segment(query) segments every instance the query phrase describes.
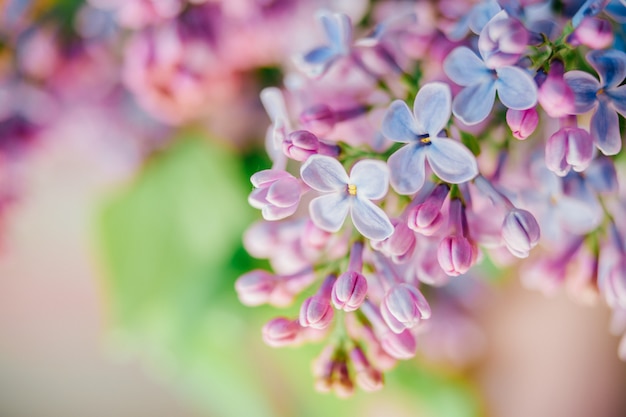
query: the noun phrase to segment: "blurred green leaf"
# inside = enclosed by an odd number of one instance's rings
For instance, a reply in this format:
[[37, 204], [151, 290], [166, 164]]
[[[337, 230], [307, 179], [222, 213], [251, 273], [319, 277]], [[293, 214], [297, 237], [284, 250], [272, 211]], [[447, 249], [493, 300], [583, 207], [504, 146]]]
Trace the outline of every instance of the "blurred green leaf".
[[209, 410], [224, 416], [270, 416], [274, 413], [263, 392], [263, 387], [250, 371], [250, 359], [244, 350], [249, 331], [244, 320], [236, 312], [247, 310], [236, 301], [233, 284], [239, 274], [253, 265], [240, 244], [242, 233], [254, 216], [246, 201], [250, 186], [239, 160], [234, 154], [201, 138], [190, 135], [150, 161], [140, 175], [129, 187], [113, 197], [103, 210], [99, 229], [108, 274], [105, 285], [113, 327], [125, 342], [150, 355], [159, 363], [170, 364], [170, 368]]

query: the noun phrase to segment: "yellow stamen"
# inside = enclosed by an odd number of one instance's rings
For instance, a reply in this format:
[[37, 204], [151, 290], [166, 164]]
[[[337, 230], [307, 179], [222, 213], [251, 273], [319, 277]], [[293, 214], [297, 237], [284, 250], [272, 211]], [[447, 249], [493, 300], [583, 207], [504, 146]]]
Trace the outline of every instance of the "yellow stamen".
[[348, 184], [348, 193], [353, 196], [356, 196], [357, 192], [357, 188], [356, 185], [352, 184]]
[[423, 144], [427, 144], [431, 143], [431, 141], [429, 137], [425, 137], [425, 138], [420, 139], [420, 142]]
[[598, 96], [604, 93], [605, 92], [604, 88], [601, 88], [597, 91], [596, 96]]

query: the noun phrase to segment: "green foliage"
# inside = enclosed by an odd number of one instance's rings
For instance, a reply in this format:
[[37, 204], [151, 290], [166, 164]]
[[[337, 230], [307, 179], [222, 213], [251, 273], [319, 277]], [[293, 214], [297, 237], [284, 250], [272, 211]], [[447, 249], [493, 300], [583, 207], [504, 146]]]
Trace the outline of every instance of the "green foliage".
[[[253, 218], [253, 212], [245, 202], [250, 186], [235, 155], [198, 137], [189, 137], [176, 143], [171, 149], [151, 160], [137, 179], [111, 199], [102, 212], [100, 234], [107, 271], [105, 286], [112, 325], [120, 339], [161, 366], [169, 364], [170, 370], [197, 402], [219, 415], [263, 417], [274, 414], [250, 368], [252, 359], [244, 350], [252, 335], [244, 317], [237, 315], [244, 309], [236, 300], [233, 285], [238, 275], [255, 265], [241, 247], [241, 234]], [[254, 319], [254, 338], [259, 339], [260, 324]], [[242, 395], [249, 401], [241, 401]]]

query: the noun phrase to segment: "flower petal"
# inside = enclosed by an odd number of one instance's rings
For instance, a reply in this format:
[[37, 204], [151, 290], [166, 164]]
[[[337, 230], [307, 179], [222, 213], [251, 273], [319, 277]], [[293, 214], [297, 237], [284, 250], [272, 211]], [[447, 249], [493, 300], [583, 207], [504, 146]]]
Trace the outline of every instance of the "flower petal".
[[294, 203], [294, 205], [286, 207], [281, 207], [269, 205], [264, 206], [261, 212], [264, 219], [268, 221], [274, 221], [283, 219], [292, 215], [298, 209], [298, 205]]
[[623, 85], [616, 88], [607, 89], [605, 93], [610, 99], [615, 109], [624, 117], [626, 117], [626, 85]]
[[390, 156], [388, 160], [388, 166], [390, 170], [390, 180], [391, 184], [396, 191], [401, 194], [412, 194], [418, 191], [424, 183], [425, 179], [425, 147], [418, 144], [409, 144], [400, 149]]
[[574, 93], [575, 99], [575, 110], [576, 114], [580, 114], [585, 113], [593, 108], [597, 100], [596, 94], [601, 86], [597, 79], [588, 73], [581, 71], [570, 71], [564, 74], [564, 78]]
[[393, 233], [394, 229], [392, 224], [383, 210], [367, 199], [357, 197], [352, 200], [351, 211], [352, 220], [357, 230], [364, 236], [373, 240], [382, 240], [388, 238]]
[[301, 56], [301, 58], [304, 64], [313, 66], [318, 65], [322, 65], [326, 64], [337, 55], [335, 50], [333, 48], [326, 46], [322, 46], [316, 48]]
[[414, 130], [415, 123], [414, 118], [407, 104], [401, 100], [395, 100], [389, 107], [383, 118], [381, 131], [384, 136], [389, 139], [398, 142], [406, 143], [415, 139], [416, 134]]
[[350, 207], [350, 200], [347, 194], [341, 193], [332, 193], [327, 195], [319, 196], [311, 201], [309, 207], [309, 213], [314, 224], [321, 229], [330, 232], [336, 232], [340, 229], [344, 222]]
[[537, 87], [532, 77], [524, 70], [520, 68], [512, 66], [497, 68], [498, 79], [496, 82], [496, 87], [500, 101], [507, 107], [516, 110], [524, 110], [535, 106], [537, 102]]
[[304, 182], [312, 188], [318, 191], [327, 192], [343, 190], [348, 185], [348, 177], [342, 165], [335, 159], [331, 157], [320, 155], [311, 155], [301, 167], [301, 177]]
[[346, 14], [340, 13], [333, 13], [323, 10], [317, 13], [317, 17], [321, 23], [328, 38], [332, 46], [336, 52], [345, 53], [350, 45], [352, 37], [352, 25], [350, 19]]
[[457, 84], [464, 86], [471, 86], [489, 77], [490, 71], [479, 57], [473, 51], [466, 47], [462, 46], [454, 49], [447, 57], [444, 61], [443, 66], [444, 71], [449, 78]]
[[433, 82], [424, 85], [418, 92], [414, 102], [414, 112], [417, 131], [427, 133], [431, 136], [434, 137], [445, 127], [451, 115], [451, 93], [450, 88], [447, 84], [440, 82]]
[[250, 180], [253, 186], [258, 188], [284, 178], [294, 178], [287, 172], [282, 170], [272, 169], [267, 169], [265, 170], [259, 171], [251, 176]]
[[606, 155], [615, 155], [621, 150], [622, 142], [619, 127], [619, 119], [615, 110], [610, 107], [608, 102], [604, 100], [600, 100], [597, 110], [591, 120], [591, 136], [595, 139], [597, 147]]
[[626, 53], [616, 50], [595, 50], [590, 52], [586, 55], [587, 60], [600, 76], [600, 84], [604, 87], [613, 87], [618, 85], [623, 81], [626, 76]]
[[389, 169], [383, 161], [369, 160], [361, 160], [354, 165], [351, 171], [350, 176], [349, 183], [355, 185], [357, 189], [357, 196], [367, 199], [376, 200], [383, 198], [388, 193], [389, 175]]
[[454, 115], [467, 125], [474, 125], [486, 119], [492, 109], [495, 98], [496, 89], [495, 88], [495, 80], [485, 80], [485, 82], [468, 87], [462, 90], [454, 99], [452, 108]]
[[446, 138], [437, 138], [432, 140], [431, 145], [426, 148], [426, 156], [430, 166], [435, 174], [444, 181], [452, 183], [460, 183], [468, 181], [474, 178], [478, 173], [478, 166], [475, 158], [469, 149], [459, 142]]

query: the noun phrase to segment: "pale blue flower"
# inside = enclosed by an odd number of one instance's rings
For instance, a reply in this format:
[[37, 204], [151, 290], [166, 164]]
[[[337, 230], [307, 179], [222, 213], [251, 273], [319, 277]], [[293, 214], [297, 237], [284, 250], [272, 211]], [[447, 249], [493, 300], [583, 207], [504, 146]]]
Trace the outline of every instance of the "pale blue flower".
[[355, 227], [364, 237], [375, 240], [382, 240], [390, 236], [393, 232], [394, 228], [384, 211], [370, 200], [380, 200], [387, 194], [389, 179], [389, 170], [385, 162], [372, 160], [361, 160], [352, 167], [349, 177], [339, 161], [331, 157], [320, 155], [311, 155], [301, 167], [301, 179], [312, 188], [325, 194], [312, 200], [309, 207], [311, 219], [318, 227], [329, 232], [336, 232], [341, 228], [349, 211]]
[[575, 99], [575, 112], [579, 114], [594, 110], [594, 114], [591, 120], [591, 134], [596, 142], [596, 146], [606, 155], [616, 155], [622, 148], [622, 139], [620, 135], [618, 113], [626, 118], [626, 85], [620, 85], [626, 76], [626, 53], [616, 50], [604, 50], [602, 51], [592, 51], [587, 54], [587, 60], [600, 76], [600, 81], [588, 73], [581, 71], [572, 71], [565, 73], [564, 78], [574, 93]]
[[444, 181], [452, 183], [460, 183], [473, 179], [478, 173], [478, 167], [474, 156], [463, 144], [442, 135], [442, 131], [449, 120], [451, 113], [451, 93], [448, 85], [440, 82], [434, 82], [425, 85], [420, 89], [415, 99], [413, 113], [404, 101], [399, 100], [393, 101], [383, 119], [382, 128], [383, 135], [392, 141], [408, 143], [389, 157], [388, 163], [391, 173], [391, 184], [399, 194], [413, 194], [421, 188], [425, 179], [425, 162], [427, 161], [436, 175]]
[[[511, 25], [512, 30], [520, 24], [514, 19], [509, 19], [504, 11], [494, 16], [481, 32], [478, 42], [480, 57], [467, 47], [463, 46], [455, 48], [444, 61], [444, 71], [451, 80], [465, 88], [455, 97], [452, 109], [454, 115], [467, 125], [476, 124], [486, 119], [492, 109], [497, 91], [500, 100], [506, 107], [516, 110], [525, 110], [537, 105], [537, 87], [533, 79], [527, 71], [511, 64], [518, 57], [526, 37], [520, 35], [512, 37], [517, 45], [513, 49], [514, 53], [505, 53], [499, 49], [500, 39], [490, 39], [497, 34], [508, 33], [499, 26]], [[490, 30], [493, 25], [500, 27], [497, 31]]]
[[302, 55], [296, 57], [296, 62], [302, 70], [312, 77], [316, 77], [320, 76], [339, 58], [350, 54], [352, 39], [352, 25], [349, 17], [342, 13], [332, 13], [326, 10], [322, 10], [317, 13], [317, 18], [322, 26], [328, 42], [328, 44], [317, 47]]

